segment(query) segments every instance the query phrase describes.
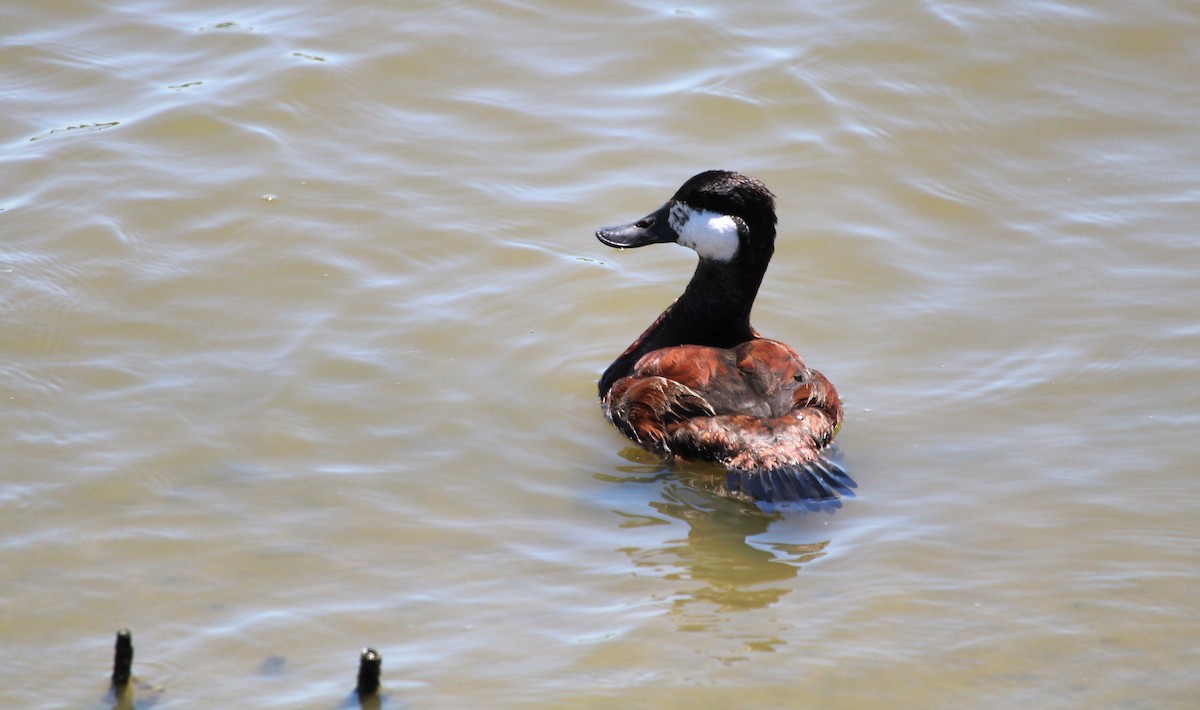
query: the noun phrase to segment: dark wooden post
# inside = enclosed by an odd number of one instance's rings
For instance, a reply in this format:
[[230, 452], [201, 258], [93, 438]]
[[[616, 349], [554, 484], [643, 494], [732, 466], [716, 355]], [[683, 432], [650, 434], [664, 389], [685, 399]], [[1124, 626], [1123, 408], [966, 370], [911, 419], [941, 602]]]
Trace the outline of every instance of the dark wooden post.
[[381, 667], [382, 659], [378, 652], [370, 648], [364, 648], [361, 654], [355, 693], [361, 698], [373, 696], [378, 693], [380, 686]]
[[132, 644], [131, 632], [127, 629], [117, 631], [114, 655], [114, 662], [112, 676], [112, 684], [115, 689], [121, 690], [130, 682], [134, 650]]

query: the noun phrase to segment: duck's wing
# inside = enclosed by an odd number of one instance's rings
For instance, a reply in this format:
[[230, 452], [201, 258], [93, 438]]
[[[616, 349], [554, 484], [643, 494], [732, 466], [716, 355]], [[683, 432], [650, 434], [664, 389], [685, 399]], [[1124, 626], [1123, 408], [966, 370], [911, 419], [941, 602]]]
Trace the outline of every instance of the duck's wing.
[[642, 376], [632, 375], [616, 381], [601, 402], [607, 418], [625, 435], [644, 446], [664, 454], [674, 453], [668, 441], [668, 427], [682, 421], [711, 416], [715, 413], [712, 407], [699, 393], [683, 384], [660, 376]]

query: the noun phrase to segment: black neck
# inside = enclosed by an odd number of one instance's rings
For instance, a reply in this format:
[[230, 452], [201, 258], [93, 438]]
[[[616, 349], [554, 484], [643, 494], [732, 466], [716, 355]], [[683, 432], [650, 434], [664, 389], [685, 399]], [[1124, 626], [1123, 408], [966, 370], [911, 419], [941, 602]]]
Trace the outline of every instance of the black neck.
[[601, 397], [619, 379], [627, 374], [644, 354], [661, 348], [690, 344], [729, 349], [754, 337], [750, 322], [750, 313], [767, 266], [766, 259], [758, 264], [737, 259], [729, 263], [715, 262], [702, 259], [683, 294], [606, 370], [599, 383]]
[[750, 313], [764, 274], [749, 272], [734, 265], [701, 260], [685, 291], [675, 303], [661, 326], [661, 330], [670, 342], [663, 345], [694, 344], [722, 348], [732, 347], [751, 338]]

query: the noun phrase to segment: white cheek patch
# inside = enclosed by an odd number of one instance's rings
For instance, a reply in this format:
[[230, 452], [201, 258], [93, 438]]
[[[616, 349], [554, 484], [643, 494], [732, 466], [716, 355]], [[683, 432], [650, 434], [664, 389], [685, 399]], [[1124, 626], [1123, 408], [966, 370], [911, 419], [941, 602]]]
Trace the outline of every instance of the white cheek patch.
[[737, 224], [732, 217], [709, 211], [697, 211], [677, 202], [671, 210], [670, 219], [671, 226], [679, 236], [678, 243], [696, 251], [701, 258], [728, 263], [736, 256], [739, 245], [739, 237]]

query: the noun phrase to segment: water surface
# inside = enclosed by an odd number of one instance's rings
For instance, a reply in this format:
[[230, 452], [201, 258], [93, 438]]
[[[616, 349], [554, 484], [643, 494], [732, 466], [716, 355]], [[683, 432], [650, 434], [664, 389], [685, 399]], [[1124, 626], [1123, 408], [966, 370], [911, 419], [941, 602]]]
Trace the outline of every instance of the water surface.
[[[1183, 2], [778, 3], [733, 8], [721, 3], [293, 3], [285, 8], [141, 0], [115, 7], [33, 2], [4, 9], [0, 57], [0, 386], [0, 572], [0, 706], [102, 708], [114, 630], [132, 628], [144, 707], [330, 708], [346, 701], [362, 646], [381, 651], [388, 704], [397, 707], [1192, 707], [1200, 690], [1198, 460], [1200, 224], [1200, 6]], [[684, 287], [695, 256], [672, 246], [613, 252], [591, 237], [595, 227], [634, 219], [657, 207], [692, 173], [720, 166], [760, 176], [779, 196], [781, 237], [754, 315], [759, 330], [790, 343], [837, 385], [848, 411], [840, 441], [861, 493], [834, 516], [760, 511], [713, 495], [711, 467], [662, 465], [606, 425], [594, 396], [597, 375]]]

